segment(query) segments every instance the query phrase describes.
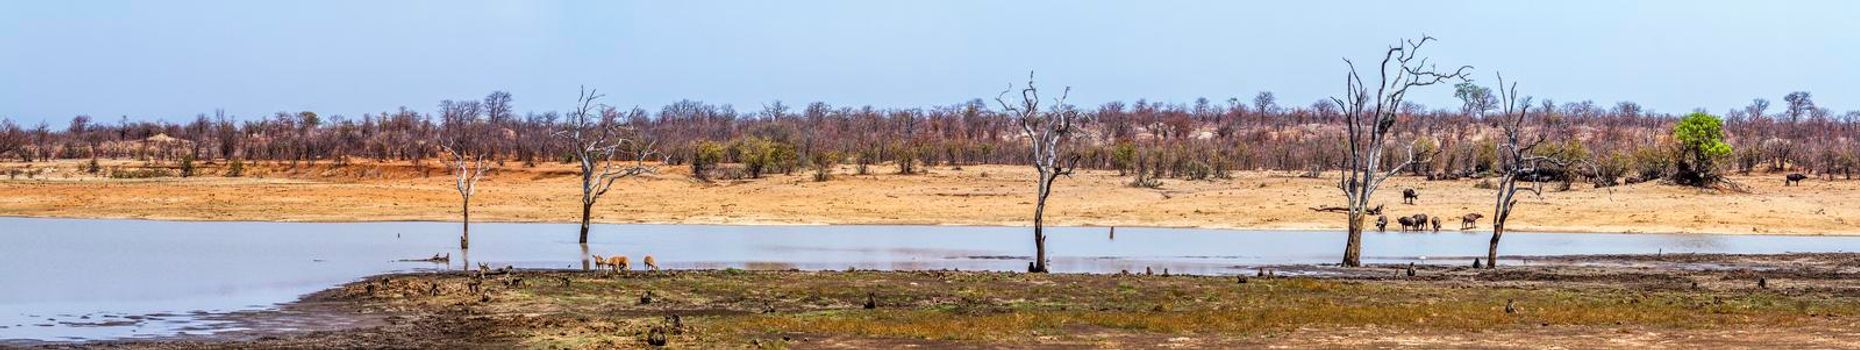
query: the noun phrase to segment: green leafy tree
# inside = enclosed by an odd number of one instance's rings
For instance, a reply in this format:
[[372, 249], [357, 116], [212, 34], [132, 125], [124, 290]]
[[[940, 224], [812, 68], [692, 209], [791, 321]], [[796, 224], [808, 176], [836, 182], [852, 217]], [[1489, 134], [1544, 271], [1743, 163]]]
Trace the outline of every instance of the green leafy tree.
[[1724, 180], [1714, 164], [1718, 160], [1730, 155], [1733, 151], [1732, 146], [1724, 141], [1723, 120], [1716, 116], [1701, 112], [1694, 112], [1681, 119], [1674, 127], [1674, 140], [1678, 142], [1679, 154], [1676, 160], [1676, 169], [1672, 179], [1675, 183], [1693, 186], [1709, 186]]

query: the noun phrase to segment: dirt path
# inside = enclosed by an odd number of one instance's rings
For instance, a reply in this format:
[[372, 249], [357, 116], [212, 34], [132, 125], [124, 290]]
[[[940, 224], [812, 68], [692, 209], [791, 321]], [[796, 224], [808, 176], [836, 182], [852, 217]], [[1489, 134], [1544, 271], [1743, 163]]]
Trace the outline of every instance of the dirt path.
[[[335, 221], [457, 220], [459, 199], [441, 168], [418, 169], [405, 163], [299, 166], [256, 164], [248, 166], [247, 176], [140, 179], [107, 179], [79, 172], [80, 162], [0, 164], [1, 169], [38, 169], [34, 179], [0, 180], [0, 216], [198, 220]], [[783, 224], [909, 224], [1026, 225], [1031, 214], [1031, 170], [1014, 166], [973, 166], [961, 168], [933, 167], [928, 175], [890, 175], [890, 168], [873, 167], [881, 175], [846, 175], [853, 169], [844, 167], [831, 182], [812, 182], [806, 174], [777, 175], [762, 179], [705, 183], [689, 179], [683, 167], [666, 167], [654, 176], [622, 181], [596, 208], [596, 221], [608, 223]], [[1860, 181], [1809, 181], [1798, 187], [1784, 187], [1773, 177], [1738, 177], [1752, 189], [1747, 193], [1714, 193], [1667, 185], [1641, 184], [1596, 190], [1579, 184], [1573, 190], [1550, 192], [1541, 197], [1524, 196], [1512, 223], [1515, 230], [1586, 232], [1647, 232], [1817, 234], [1860, 234], [1860, 207], [1851, 204], [1860, 194]], [[1060, 181], [1047, 218], [1057, 225], [1136, 226], [1283, 229], [1341, 229], [1341, 214], [1314, 212], [1309, 207], [1342, 204], [1333, 181], [1261, 172], [1239, 172], [1231, 179], [1208, 181], [1165, 180], [1161, 190], [1125, 187], [1129, 179], [1107, 171], [1088, 171]], [[472, 212], [475, 220], [522, 222], [572, 222], [578, 219], [575, 169], [557, 163], [528, 168], [511, 163], [482, 184]], [[1477, 181], [1430, 181], [1405, 176], [1389, 181], [1379, 197], [1391, 216], [1419, 213], [1455, 218], [1467, 213], [1490, 213], [1492, 192], [1476, 188]], [[1418, 205], [1401, 205], [1399, 191], [1416, 187], [1423, 194]], [[211, 175], [223, 170], [223, 164], [208, 164], [201, 172]], [[133, 167], [141, 163], [116, 162], [108, 166]], [[1450, 219], [1444, 226], [1456, 230], [1459, 222]]]

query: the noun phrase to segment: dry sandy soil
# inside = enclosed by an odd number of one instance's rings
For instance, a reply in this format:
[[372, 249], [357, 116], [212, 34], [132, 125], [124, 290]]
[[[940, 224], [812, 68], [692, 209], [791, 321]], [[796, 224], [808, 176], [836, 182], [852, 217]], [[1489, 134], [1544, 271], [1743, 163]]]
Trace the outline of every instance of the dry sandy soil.
[[[226, 164], [203, 164], [203, 176], [185, 178], [111, 179], [79, 172], [81, 161], [0, 164], [0, 168], [35, 174], [0, 180], [0, 216], [196, 220], [323, 221], [458, 220], [460, 200], [443, 168], [416, 169], [407, 162], [303, 165], [253, 164], [242, 178], [217, 177]], [[595, 221], [606, 223], [782, 224], [896, 224], [1029, 225], [1034, 177], [1029, 166], [934, 167], [924, 175], [894, 175], [890, 167], [874, 166], [874, 175], [850, 175], [850, 167], [841, 168], [830, 182], [813, 182], [806, 174], [776, 175], [754, 180], [703, 182], [692, 180], [685, 167], [661, 167], [656, 175], [623, 180], [596, 207]], [[1719, 192], [1648, 183], [1599, 189], [1578, 183], [1573, 190], [1521, 196], [1522, 202], [1512, 220], [1514, 230], [1574, 232], [1642, 232], [1810, 234], [1860, 234], [1852, 220], [1860, 221], [1860, 181], [1808, 180], [1798, 187], [1783, 187], [1779, 176], [1736, 177], [1750, 189], [1746, 192]], [[1165, 180], [1160, 190], [1126, 187], [1129, 178], [1107, 171], [1088, 171], [1060, 180], [1048, 211], [1048, 222], [1058, 225], [1143, 226], [1269, 229], [1340, 229], [1344, 223], [1342, 214], [1315, 212], [1310, 207], [1343, 204], [1333, 179], [1299, 178], [1286, 173], [1240, 172], [1229, 180], [1201, 181]], [[472, 208], [474, 220], [512, 222], [572, 222], [578, 219], [576, 169], [559, 163], [527, 168], [510, 162], [484, 182]], [[1491, 213], [1493, 191], [1474, 188], [1478, 180], [1430, 181], [1403, 176], [1386, 183], [1377, 197], [1391, 216], [1418, 213], [1456, 218], [1467, 213]], [[1401, 189], [1417, 188], [1422, 195], [1418, 205], [1400, 204]], [[114, 161], [104, 167], [141, 167], [143, 162]], [[1444, 226], [1457, 229], [1457, 219]]]

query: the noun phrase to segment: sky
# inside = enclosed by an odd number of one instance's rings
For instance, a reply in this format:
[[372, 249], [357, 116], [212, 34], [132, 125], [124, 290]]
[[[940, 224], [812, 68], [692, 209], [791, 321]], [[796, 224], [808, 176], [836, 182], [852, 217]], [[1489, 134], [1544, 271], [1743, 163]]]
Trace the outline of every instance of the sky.
[[[519, 112], [570, 108], [580, 86], [601, 90], [608, 105], [653, 109], [683, 99], [734, 105], [738, 111], [754, 111], [774, 100], [798, 107], [812, 101], [851, 106], [929, 107], [991, 97], [1035, 71], [1042, 87], [1072, 86], [1075, 105], [1143, 99], [1184, 103], [1203, 97], [1218, 102], [1272, 90], [1282, 105], [1302, 106], [1343, 92], [1344, 58], [1373, 63], [1387, 46], [1425, 34], [1439, 39], [1422, 52], [1441, 65], [1473, 65], [1476, 83], [1490, 85], [1499, 71], [1524, 94], [1561, 101], [1634, 101], [1657, 112], [1726, 111], [1762, 97], [1778, 102], [1790, 91], [1811, 91], [1819, 104], [1839, 112], [1860, 108], [1860, 2], [1852, 1], [604, 1], [142, 1], [81, 0], [75, 1], [0, 1], [0, 118], [57, 125], [80, 113], [103, 119], [184, 121], [219, 109], [244, 119], [300, 110], [353, 117], [405, 107], [431, 112], [442, 99], [476, 99], [497, 90], [511, 92]], [[1457, 106], [1448, 86], [1414, 92], [1412, 100], [1439, 108]]]

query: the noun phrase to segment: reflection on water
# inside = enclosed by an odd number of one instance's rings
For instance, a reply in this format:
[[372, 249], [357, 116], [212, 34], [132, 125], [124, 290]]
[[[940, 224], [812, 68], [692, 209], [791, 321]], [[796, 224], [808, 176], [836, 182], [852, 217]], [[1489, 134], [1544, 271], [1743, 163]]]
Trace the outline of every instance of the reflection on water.
[[[892, 226], [771, 226], [597, 225], [588, 244], [579, 244], [574, 224], [476, 224], [471, 252], [458, 251], [456, 223], [304, 223], [190, 222], [0, 218], [0, 297], [0, 339], [95, 339], [212, 331], [211, 323], [192, 316], [195, 311], [213, 313], [264, 308], [368, 275], [428, 269], [461, 269], [477, 263], [524, 268], [589, 269], [591, 255], [655, 256], [662, 267], [672, 269], [717, 268], [833, 270], [858, 269], [942, 269], [1023, 271], [1033, 249], [1028, 228], [1008, 227]], [[1324, 231], [1248, 231], [1120, 227], [1116, 228], [1051, 228], [1049, 242], [1053, 271], [1109, 273], [1152, 269], [1191, 274], [1242, 274], [1261, 264], [1320, 264], [1338, 261], [1344, 234]], [[1504, 240], [1504, 253], [1520, 255], [1662, 253], [1761, 253], [1860, 251], [1860, 238], [1633, 234], [1549, 234], [1509, 233]], [[1367, 263], [1408, 263], [1466, 264], [1482, 254], [1489, 236], [1484, 233], [1371, 233], [1364, 240]], [[436, 254], [452, 254], [448, 262], [404, 262]]]

